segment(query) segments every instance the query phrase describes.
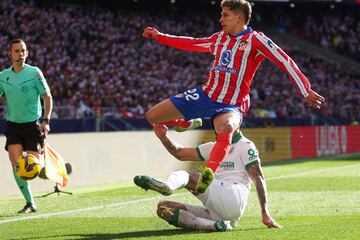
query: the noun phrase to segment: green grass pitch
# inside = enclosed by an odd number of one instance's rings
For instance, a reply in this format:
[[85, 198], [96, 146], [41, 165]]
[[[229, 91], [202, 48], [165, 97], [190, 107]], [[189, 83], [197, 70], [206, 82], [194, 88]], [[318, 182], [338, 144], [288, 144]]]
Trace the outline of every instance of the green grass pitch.
[[167, 199], [195, 204], [201, 204], [198, 200], [183, 190], [169, 197], [165, 197], [151, 191], [146, 192], [132, 185], [116, 184], [65, 190], [72, 191], [75, 195], [53, 195], [49, 197], [36, 199], [39, 211], [35, 214], [19, 215], [15, 212], [22, 207], [24, 203], [21, 197], [0, 197], [0, 239], [106, 239], [228, 239], [360, 239], [360, 160], [324, 160], [290, 161], [284, 164], [269, 165], [264, 167], [264, 172], [268, 187], [269, 206], [272, 216], [285, 228], [279, 229], [268, 229], [262, 224], [259, 205], [254, 187], [252, 189], [247, 207], [239, 225], [234, 231], [222, 233], [214, 233], [184, 230], [171, 226], [156, 216], [155, 210], [158, 200]]

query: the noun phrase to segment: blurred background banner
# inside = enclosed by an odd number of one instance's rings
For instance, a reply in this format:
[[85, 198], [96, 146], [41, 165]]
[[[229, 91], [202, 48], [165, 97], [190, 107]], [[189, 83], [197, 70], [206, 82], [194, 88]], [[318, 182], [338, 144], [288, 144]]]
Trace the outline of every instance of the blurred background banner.
[[360, 152], [360, 127], [356, 126], [320, 126], [316, 127], [293, 127], [291, 130], [291, 134], [292, 158], [304, 158], [317, 157], [330, 156], [342, 154], [347, 154]]

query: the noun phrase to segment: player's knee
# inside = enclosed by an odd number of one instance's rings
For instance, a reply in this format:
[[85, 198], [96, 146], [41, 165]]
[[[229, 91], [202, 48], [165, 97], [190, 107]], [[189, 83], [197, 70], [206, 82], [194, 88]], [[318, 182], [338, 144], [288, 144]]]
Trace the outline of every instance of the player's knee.
[[145, 113], [145, 117], [147, 121], [151, 124], [153, 123], [153, 118], [152, 117], [151, 110], [149, 110]]
[[169, 207], [168, 201], [162, 201], [158, 203], [157, 209], [157, 213], [158, 217], [159, 217], [167, 221], [171, 218], [173, 213], [173, 209]]
[[166, 206], [166, 201], [160, 201], [157, 206], [157, 210], [158, 209], [162, 207]]
[[149, 124], [157, 123], [156, 114], [152, 109], [150, 109], [145, 113], [145, 117]]

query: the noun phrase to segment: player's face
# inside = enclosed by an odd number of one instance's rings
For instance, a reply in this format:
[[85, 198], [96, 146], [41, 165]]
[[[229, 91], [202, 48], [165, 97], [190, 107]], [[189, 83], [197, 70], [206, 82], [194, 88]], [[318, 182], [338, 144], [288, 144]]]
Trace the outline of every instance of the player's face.
[[16, 43], [12, 45], [11, 50], [9, 53], [9, 57], [10, 56], [13, 63], [14, 64], [24, 64], [28, 55], [28, 52], [25, 44], [21, 42], [22, 43]]
[[242, 23], [241, 22], [241, 15], [240, 13], [236, 13], [233, 11], [231, 11], [228, 7], [224, 7], [222, 8], [221, 17], [219, 21], [225, 33], [233, 35], [237, 35], [238, 34], [237, 30]]

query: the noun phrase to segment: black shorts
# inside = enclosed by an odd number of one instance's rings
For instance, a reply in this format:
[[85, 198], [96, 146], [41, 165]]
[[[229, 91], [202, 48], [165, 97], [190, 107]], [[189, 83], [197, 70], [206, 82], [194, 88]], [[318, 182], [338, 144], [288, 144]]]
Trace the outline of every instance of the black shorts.
[[6, 141], [5, 150], [8, 150], [8, 145], [15, 144], [21, 144], [23, 147], [24, 152], [28, 150], [30, 151], [41, 152], [41, 147], [44, 143], [44, 135], [41, 134], [40, 129], [40, 122], [38, 121], [31, 122], [25, 123], [16, 123], [8, 121], [6, 123], [6, 129], [5, 133], [6, 137]]

